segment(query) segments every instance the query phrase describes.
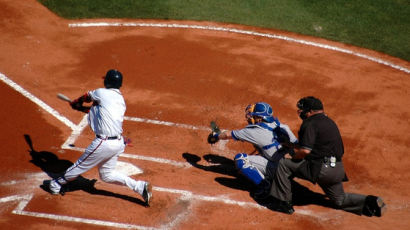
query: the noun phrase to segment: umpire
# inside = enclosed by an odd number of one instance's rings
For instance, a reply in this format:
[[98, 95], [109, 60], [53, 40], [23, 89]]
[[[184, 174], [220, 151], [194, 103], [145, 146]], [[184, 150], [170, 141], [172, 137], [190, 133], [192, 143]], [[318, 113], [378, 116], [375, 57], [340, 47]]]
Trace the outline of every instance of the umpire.
[[295, 150], [292, 156], [288, 155], [280, 161], [277, 171], [275, 175], [270, 193], [275, 199], [270, 205], [272, 209], [275, 209], [290, 214], [294, 212], [292, 202], [291, 181], [293, 177], [296, 177], [310, 181], [314, 184], [318, 184], [335, 206], [337, 208], [360, 215], [373, 216], [382, 216], [387, 207], [381, 197], [377, 197], [372, 195], [366, 195], [349, 193], [345, 193], [342, 182], [347, 181], [342, 159], [344, 151], [344, 147], [340, 133], [336, 123], [325, 114], [322, 102], [317, 98], [310, 96], [299, 99], [297, 105], [299, 117], [303, 120], [298, 134], [299, 138], [299, 144], [290, 146]]

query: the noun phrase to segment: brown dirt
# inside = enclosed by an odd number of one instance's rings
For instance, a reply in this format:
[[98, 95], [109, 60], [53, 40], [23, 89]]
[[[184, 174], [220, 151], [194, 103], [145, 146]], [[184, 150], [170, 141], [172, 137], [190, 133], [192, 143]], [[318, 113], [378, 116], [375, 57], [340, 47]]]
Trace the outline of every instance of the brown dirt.
[[[345, 184], [345, 189], [350, 192], [381, 195], [388, 205], [388, 213], [381, 218], [369, 218], [312, 204], [295, 206], [296, 214], [289, 216], [252, 205], [244, 206], [200, 199], [164, 191], [160, 188], [190, 191], [194, 194], [257, 204], [250, 197], [246, 187], [231, 175], [203, 159], [198, 163], [205, 167], [182, 167], [139, 159], [125, 158], [120, 159], [142, 168], [144, 173], [134, 177], [151, 181], [156, 189], [152, 207], [146, 209], [138, 202], [139, 197], [124, 188], [97, 182], [96, 186], [101, 192], [95, 195], [85, 191], [74, 191], [62, 196], [51, 196], [39, 187], [42, 178], [48, 178], [41, 167], [33, 163], [24, 135], [30, 135], [36, 151], [53, 155], [61, 163], [73, 162], [82, 153], [60, 148], [71, 133], [71, 129], [24, 96], [2, 82], [0, 84], [3, 111], [0, 115], [3, 127], [0, 137], [3, 144], [0, 165], [0, 223], [7, 229], [109, 229], [111, 227], [14, 214], [18, 201], [5, 202], [2, 198], [18, 195], [34, 194], [24, 211], [42, 213], [158, 228], [193, 229], [407, 229], [409, 225], [410, 161], [404, 156], [410, 146], [407, 133], [410, 128], [410, 74], [352, 55], [281, 40], [234, 33], [205, 30], [147, 27], [107, 27], [69, 28], [68, 23], [79, 22], [61, 19], [34, 0], [18, 1], [0, 0], [1, 13], [0, 20], [0, 72], [76, 124], [82, 119], [82, 114], [74, 111], [55, 97], [60, 92], [73, 98], [102, 85], [101, 77], [109, 68], [118, 68], [124, 75], [123, 91], [127, 104], [127, 116], [159, 120], [192, 125], [198, 127], [207, 126], [212, 119], [216, 119], [222, 128], [232, 129], [244, 127], [243, 110], [248, 103], [264, 100], [272, 105], [276, 115], [296, 132], [300, 123], [295, 112], [295, 103], [301, 96], [314, 95], [322, 99], [327, 113], [338, 123], [344, 138], [346, 153], [344, 159], [350, 181]], [[200, 156], [218, 154], [229, 159], [237, 152], [251, 149], [248, 145], [235, 143], [211, 147], [205, 143], [207, 131], [188, 129], [127, 121], [124, 126], [126, 135], [133, 139], [133, 146], [125, 150], [129, 154], [161, 158], [186, 163], [183, 153]], [[173, 23], [235, 28], [285, 36], [336, 46], [378, 58], [409, 69], [410, 63], [377, 52], [315, 38], [273, 30], [207, 22], [153, 21], [134, 20], [130, 22]], [[92, 138], [91, 132], [86, 129], [74, 145], [84, 148]], [[94, 169], [82, 176], [90, 179], [99, 177]], [[321, 192], [318, 188], [307, 183], [299, 182], [314, 191]], [[97, 20], [109, 22], [122, 20]]]

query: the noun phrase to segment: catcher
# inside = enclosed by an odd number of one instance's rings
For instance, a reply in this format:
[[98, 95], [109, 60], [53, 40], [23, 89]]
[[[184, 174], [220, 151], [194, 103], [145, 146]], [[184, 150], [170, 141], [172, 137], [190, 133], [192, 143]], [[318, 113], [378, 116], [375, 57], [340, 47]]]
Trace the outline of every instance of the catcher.
[[273, 117], [273, 111], [271, 106], [264, 102], [256, 102], [258, 103], [248, 105], [245, 110], [245, 116], [248, 124], [245, 128], [238, 130], [220, 132], [219, 128], [213, 123], [211, 123], [212, 130], [207, 139], [209, 144], [213, 144], [221, 140], [227, 140], [232, 139], [236, 141], [243, 141], [251, 143], [255, 147], [255, 151], [249, 154], [243, 153], [239, 153], [234, 157], [235, 165], [238, 171], [252, 182], [255, 186], [255, 190], [251, 192], [251, 196], [257, 200], [266, 198], [269, 194], [271, 185], [271, 180], [275, 174], [278, 163], [289, 150], [280, 144], [283, 142], [297, 143], [297, 139], [288, 126], [280, 123], [278, 119]]

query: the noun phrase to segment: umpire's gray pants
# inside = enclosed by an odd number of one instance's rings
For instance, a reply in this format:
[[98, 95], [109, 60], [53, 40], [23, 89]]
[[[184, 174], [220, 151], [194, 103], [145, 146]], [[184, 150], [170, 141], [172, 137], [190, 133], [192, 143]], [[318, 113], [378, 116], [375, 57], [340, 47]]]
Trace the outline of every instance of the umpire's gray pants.
[[[344, 192], [342, 181], [345, 175], [344, 167], [342, 162], [337, 162], [335, 167], [333, 168], [323, 163], [317, 182], [327, 196], [337, 207], [346, 211], [361, 215], [365, 203], [366, 195], [349, 193]], [[304, 160], [296, 162], [289, 159], [284, 158], [280, 160], [273, 182], [270, 193], [274, 197], [283, 201], [292, 201], [291, 180], [295, 171], [304, 161]], [[300, 179], [306, 179], [305, 177]]]

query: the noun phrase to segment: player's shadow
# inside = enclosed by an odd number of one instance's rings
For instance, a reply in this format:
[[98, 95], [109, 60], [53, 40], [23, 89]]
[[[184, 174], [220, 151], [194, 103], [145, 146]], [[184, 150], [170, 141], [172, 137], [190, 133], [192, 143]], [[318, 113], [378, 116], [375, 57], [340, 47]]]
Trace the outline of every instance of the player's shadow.
[[63, 172], [67, 169], [73, 164], [71, 161], [59, 159], [55, 154], [47, 151], [36, 151], [33, 146], [33, 143], [31, 137], [27, 134], [24, 135], [25, 140], [29, 147], [29, 153], [32, 158], [30, 162], [37, 166], [41, 169], [49, 176], [52, 178], [56, 178], [61, 175], [61, 172]]
[[301, 206], [313, 204], [316, 205], [331, 208], [335, 208], [333, 204], [331, 202], [324, 194], [315, 192], [311, 190], [303, 185], [293, 180], [291, 180], [292, 186], [292, 201], [293, 205], [297, 206]]
[[215, 180], [216, 181], [224, 186], [239, 190], [250, 191], [251, 185], [249, 181], [244, 177], [238, 173], [233, 160], [225, 157], [213, 154], [207, 154], [202, 157], [207, 163], [208, 165], [199, 164], [199, 161], [201, 161], [200, 157], [194, 154], [188, 153], [183, 153], [182, 156], [184, 159], [194, 167], [200, 169], [207, 171], [230, 176], [232, 177], [216, 177]]
[[[216, 177], [215, 181], [225, 186], [235, 189], [252, 192], [255, 187], [249, 180], [237, 172], [234, 161], [225, 157], [213, 154], [208, 154], [203, 156], [204, 160], [206, 160], [209, 165], [203, 165], [198, 162], [202, 160], [200, 157], [194, 154], [188, 153], [183, 153], [182, 155], [184, 159], [193, 166], [203, 170], [231, 176], [232, 177]], [[303, 185], [293, 180], [292, 181], [292, 196], [293, 205], [298, 206], [313, 204], [328, 207], [333, 207], [330, 201], [323, 194], [312, 191]], [[262, 201], [254, 200], [263, 206], [267, 205]]]
[[[42, 170], [50, 177], [54, 179], [62, 175], [62, 172], [66, 172], [64, 171], [74, 164], [71, 161], [57, 158], [59, 157], [52, 152], [44, 151], [35, 151], [31, 137], [27, 134], [24, 135], [25, 140], [29, 147], [29, 153], [32, 158], [30, 162], [37, 166]], [[62, 191], [63, 191], [62, 195], [68, 192], [71, 192], [81, 190], [94, 195], [100, 195], [113, 197], [122, 199], [142, 205], [145, 205], [145, 202], [137, 198], [108, 191], [95, 188], [96, 179], [91, 180], [83, 177], [84, 176], [79, 176], [76, 180], [72, 181], [67, 184], [63, 186]], [[46, 180], [40, 187], [47, 192], [49, 192], [49, 184], [50, 180]]]

